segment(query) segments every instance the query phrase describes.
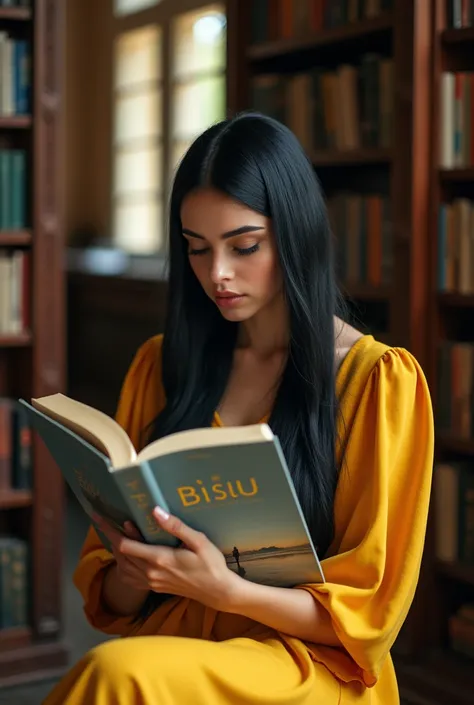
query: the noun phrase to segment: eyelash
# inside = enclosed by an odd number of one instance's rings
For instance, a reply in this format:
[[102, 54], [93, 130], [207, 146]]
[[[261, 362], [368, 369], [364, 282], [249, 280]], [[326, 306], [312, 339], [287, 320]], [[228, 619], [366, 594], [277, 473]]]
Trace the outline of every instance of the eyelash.
[[[252, 254], [256, 252], [260, 249], [260, 244], [256, 242], [256, 244], [248, 248], [234, 248], [235, 252], [240, 256], [247, 256]], [[193, 249], [189, 250], [188, 253], [191, 256], [196, 256], [206, 254], [209, 250], [209, 248], [204, 248], [202, 249]]]

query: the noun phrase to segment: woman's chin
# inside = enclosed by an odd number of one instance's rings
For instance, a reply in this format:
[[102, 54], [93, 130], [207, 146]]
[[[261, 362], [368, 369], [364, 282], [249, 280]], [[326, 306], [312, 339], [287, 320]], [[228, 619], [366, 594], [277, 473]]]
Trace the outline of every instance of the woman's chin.
[[236, 322], [241, 322], [249, 319], [254, 316], [254, 311], [247, 305], [241, 305], [233, 307], [227, 307], [217, 306], [223, 318], [229, 321]]
[[252, 317], [248, 313], [241, 310], [240, 311], [236, 310], [225, 310], [219, 309], [222, 317], [229, 321], [234, 322], [241, 322], [246, 320]]

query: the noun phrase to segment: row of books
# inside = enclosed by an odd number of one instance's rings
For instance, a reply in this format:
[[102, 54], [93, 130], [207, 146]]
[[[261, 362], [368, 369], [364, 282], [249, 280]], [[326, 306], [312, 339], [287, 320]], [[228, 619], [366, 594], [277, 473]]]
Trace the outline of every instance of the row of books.
[[29, 548], [27, 542], [19, 538], [11, 536], [0, 536], [0, 629], [4, 629], [27, 626], [28, 622], [29, 592]]
[[342, 65], [333, 70], [318, 69], [290, 76], [270, 74], [255, 76], [252, 81], [252, 103], [254, 108], [277, 119], [290, 127], [308, 152], [327, 149], [350, 150], [366, 147], [376, 147], [389, 148], [392, 142], [393, 124], [393, 60], [381, 57], [375, 54], [365, 54], [358, 65]]
[[436, 406], [436, 417], [439, 430], [453, 434], [460, 438], [469, 439], [474, 438], [474, 343], [470, 342], [445, 341], [441, 343], [438, 352], [438, 368], [437, 372], [438, 388]]
[[437, 464], [434, 470], [433, 486], [434, 490], [435, 548], [436, 558], [441, 561], [462, 563], [468, 565], [474, 564], [474, 463], [470, 462], [454, 462]]
[[474, 294], [474, 201], [464, 198], [458, 198], [449, 203], [441, 204], [439, 209], [438, 226], [438, 255], [437, 272], [438, 290], [445, 292], [458, 292], [464, 294]]
[[20, 229], [26, 227], [26, 216], [27, 212], [26, 193], [27, 174], [26, 163], [26, 151], [22, 149], [0, 149], [0, 230], [5, 229]]
[[19, 334], [30, 329], [31, 320], [30, 313], [30, 282], [31, 256], [29, 251], [4, 249], [0, 251], [0, 334], [13, 335]]
[[446, 20], [448, 28], [455, 28], [472, 27], [474, 23], [474, 0], [446, 0]]
[[7, 116], [27, 114], [30, 112], [31, 88], [30, 57], [30, 45], [27, 40], [10, 37], [5, 31], [0, 31], [0, 115]]
[[474, 658], [474, 604], [464, 604], [459, 608], [455, 614], [450, 617], [448, 624], [450, 642], [452, 650], [470, 658]]
[[447, 169], [459, 167], [468, 167], [474, 165], [474, 72], [444, 72], [441, 76], [440, 99], [440, 113], [441, 117], [440, 134], [440, 152], [439, 159], [440, 167]]
[[305, 37], [319, 32], [325, 29], [346, 25], [362, 20], [376, 17], [391, 9], [394, 0], [254, 0], [251, 4], [251, 38], [253, 43], [284, 39]]
[[393, 261], [391, 205], [389, 198], [378, 195], [366, 195], [341, 193], [328, 198], [327, 204], [330, 221], [336, 242], [338, 269], [338, 278], [345, 284], [368, 284], [374, 286], [388, 285], [391, 281]]
[[17, 400], [8, 398], [0, 398], [0, 492], [14, 489], [27, 490], [32, 488], [32, 430], [24, 409]]

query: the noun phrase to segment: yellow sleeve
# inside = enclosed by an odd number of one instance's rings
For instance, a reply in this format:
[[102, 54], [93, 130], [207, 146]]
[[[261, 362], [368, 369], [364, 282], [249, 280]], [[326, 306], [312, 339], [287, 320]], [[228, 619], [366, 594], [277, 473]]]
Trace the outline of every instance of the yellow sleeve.
[[348, 433], [335, 507], [336, 536], [329, 556], [322, 564], [326, 580], [324, 584], [305, 587], [331, 615], [333, 626], [345, 650], [316, 647], [320, 656], [324, 651], [324, 662], [332, 661], [334, 671], [344, 680], [358, 680], [370, 687], [376, 683], [382, 667], [406, 617], [416, 589], [425, 539], [433, 467], [434, 433], [431, 401], [425, 377], [416, 360], [404, 349], [391, 348], [381, 358], [370, 373]]
[[[147, 341], [138, 351], [129, 369], [123, 384], [116, 415], [116, 420], [127, 432], [135, 448], [139, 450], [146, 441], [145, 430], [164, 406], [165, 402], [161, 381], [161, 335]], [[127, 635], [132, 630], [132, 618], [119, 616], [107, 611], [101, 599], [102, 585], [106, 570], [115, 559], [104, 547], [97, 533], [91, 525], [84, 542], [73, 578], [73, 582], [83, 597], [85, 617], [93, 627], [109, 634]]]

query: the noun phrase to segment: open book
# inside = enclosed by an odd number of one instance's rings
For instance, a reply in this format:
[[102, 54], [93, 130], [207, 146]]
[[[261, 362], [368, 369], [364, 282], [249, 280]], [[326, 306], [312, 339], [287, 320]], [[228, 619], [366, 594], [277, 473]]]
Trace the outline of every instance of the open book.
[[[305, 583], [323, 582], [324, 578], [278, 439], [267, 424], [221, 428], [202, 428], [179, 432], [153, 442], [137, 453], [126, 433], [117, 422], [100, 411], [60, 394], [20, 402], [27, 410], [34, 430], [39, 434], [87, 515], [99, 514], [120, 531], [127, 520], [134, 522], [146, 543], [176, 546], [178, 541], [159, 527], [152, 515], [153, 508], [158, 505], [206, 535], [225, 555], [228, 567], [248, 579], [258, 583], [289, 587]], [[109, 548], [107, 539], [99, 532], [105, 547]]]

